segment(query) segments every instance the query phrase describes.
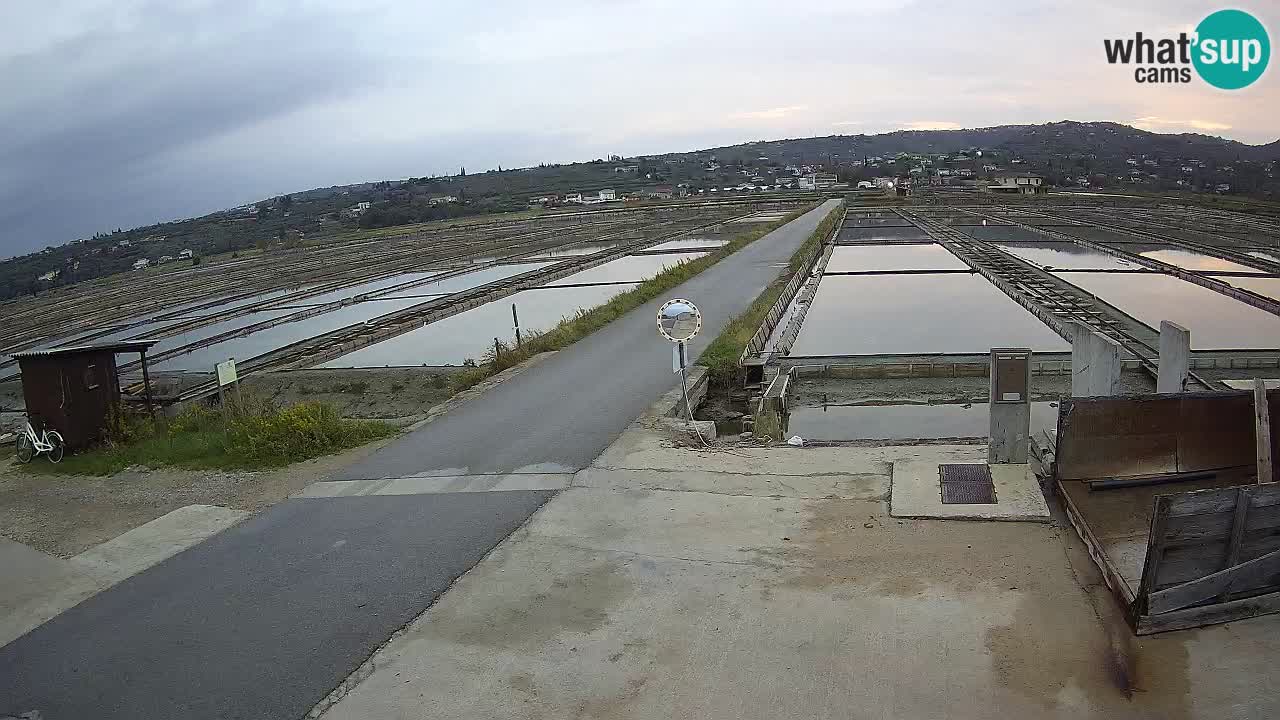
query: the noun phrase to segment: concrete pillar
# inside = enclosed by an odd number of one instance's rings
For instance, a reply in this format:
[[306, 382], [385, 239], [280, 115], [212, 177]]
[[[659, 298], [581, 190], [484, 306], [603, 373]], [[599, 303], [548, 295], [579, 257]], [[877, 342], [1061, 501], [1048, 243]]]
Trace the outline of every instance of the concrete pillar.
[[989, 407], [990, 416], [988, 464], [1027, 463], [1029, 450], [1030, 417], [1031, 351], [1026, 348], [992, 348], [990, 356], [990, 380]]
[[1120, 343], [1097, 332], [1083, 323], [1074, 323], [1072, 343], [1072, 397], [1101, 397], [1115, 394], [1118, 386], [1122, 367]]
[[1181, 326], [1170, 321], [1162, 321], [1160, 326], [1159, 349], [1159, 357], [1156, 389], [1158, 393], [1180, 393], [1185, 391], [1189, 375], [1190, 347], [1189, 331]]

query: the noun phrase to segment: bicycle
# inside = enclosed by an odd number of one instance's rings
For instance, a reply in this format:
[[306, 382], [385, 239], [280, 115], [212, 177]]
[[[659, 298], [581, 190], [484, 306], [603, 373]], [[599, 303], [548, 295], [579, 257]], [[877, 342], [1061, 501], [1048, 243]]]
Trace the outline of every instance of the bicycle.
[[28, 418], [21, 430], [17, 439], [16, 448], [17, 459], [23, 463], [29, 463], [36, 455], [47, 454], [51, 463], [57, 463], [62, 460], [65, 452], [65, 442], [61, 434], [43, 427], [38, 437]]

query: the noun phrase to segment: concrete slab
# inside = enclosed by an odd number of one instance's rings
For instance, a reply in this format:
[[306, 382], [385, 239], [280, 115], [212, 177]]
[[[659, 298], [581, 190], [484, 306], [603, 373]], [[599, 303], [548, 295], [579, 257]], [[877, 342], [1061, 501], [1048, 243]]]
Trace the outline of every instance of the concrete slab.
[[418, 494], [529, 490], [557, 490], [568, 488], [574, 475], [565, 473], [497, 473], [495, 474], [426, 476], [367, 480], [322, 482], [314, 483], [303, 490], [298, 496], [310, 498], [380, 495], [414, 495]]
[[287, 500], [85, 601], [0, 650], [0, 712], [39, 710], [45, 718], [129, 718], [297, 718], [351, 673], [375, 647], [423, 611], [441, 592], [547, 500], [550, 492], [516, 492]]
[[576, 474], [573, 486], [618, 490], [656, 490], [691, 491], [732, 495], [769, 496], [797, 498], [810, 498], [881, 499], [888, 495], [887, 475], [880, 473], [854, 473], [842, 474], [822, 473], [814, 475], [749, 475], [701, 470], [671, 471], [596, 468], [592, 467]]
[[148, 568], [238, 523], [250, 515], [247, 511], [207, 505], [190, 505], [171, 512], [71, 558], [70, 563], [100, 579], [105, 586], [112, 585]]
[[946, 519], [1048, 522], [1050, 518], [1048, 507], [1035, 475], [1028, 464], [999, 464], [990, 466], [995, 487], [997, 503], [991, 504], [944, 504], [941, 499], [939, 466], [941, 461], [913, 460], [894, 462], [892, 471], [891, 512], [892, 517]]
[[41, 552], [26, 545], [0, 537], [0, 648], [98, 591], [103, 585], [98, 578], [64, 560]]
[[7, 644], [95, 594], [233, 525], [247, 516], [248, 512], [213, 506], [194, 505], [178, 509], [70, 559], [57, 558], [16, 542], [0, 537], [0, 647]]
[[[781, 498], [684, 491], [574, 487], [555, 498], [365, 664], [365, 671], [312, 713], [330, 720], [413, 718], [779, 718], [1131, 718], [1262, 717], [1280, 711], [1280, 699], [1257, 682], [1271, 671], [1280, 641], [1273, 618], [1254, 619], [1246, 643], [1233, 643], [1230, 634], [1194, 631], [1121, 642], [1103, 622], [1093, 594], [1110, 601], [1086, 556], [1069, 565], [1061, 527], [1028, 523], [954, 523], [889, 518], [883, 500]], [[1237, 675], [1219, 680], [1214, 663], [1226, 661]], [[689, 468], [703, 469], [690, 453]]]

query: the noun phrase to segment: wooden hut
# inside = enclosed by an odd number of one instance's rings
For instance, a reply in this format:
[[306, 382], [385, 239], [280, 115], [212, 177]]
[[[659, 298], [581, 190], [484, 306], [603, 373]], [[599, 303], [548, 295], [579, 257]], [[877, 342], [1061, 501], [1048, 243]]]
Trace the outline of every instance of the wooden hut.
[[35, 426], [43, 425], [61, 433], [69, 450], [76, 451], [102, 439], [112, 417], [118, 414], [121, 394], [116, 362], [116, 353], [137, 353], [141, 355], [146, 400], [151, 409], [151, 393], [145, 353], [156, 341], [140, 340], [94, 345], [59, 347], [18, 352], [12, 355], [19, 363], [27, 412]]

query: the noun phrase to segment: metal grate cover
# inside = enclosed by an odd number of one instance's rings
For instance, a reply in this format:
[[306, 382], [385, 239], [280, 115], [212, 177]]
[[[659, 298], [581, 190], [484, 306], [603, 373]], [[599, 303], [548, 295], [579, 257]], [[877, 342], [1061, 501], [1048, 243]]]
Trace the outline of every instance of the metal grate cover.
[[943, 504], [996, 504], [994, 485], [989, 466], [982, 464], [941, 464], [940, 469], [941, 500]]

